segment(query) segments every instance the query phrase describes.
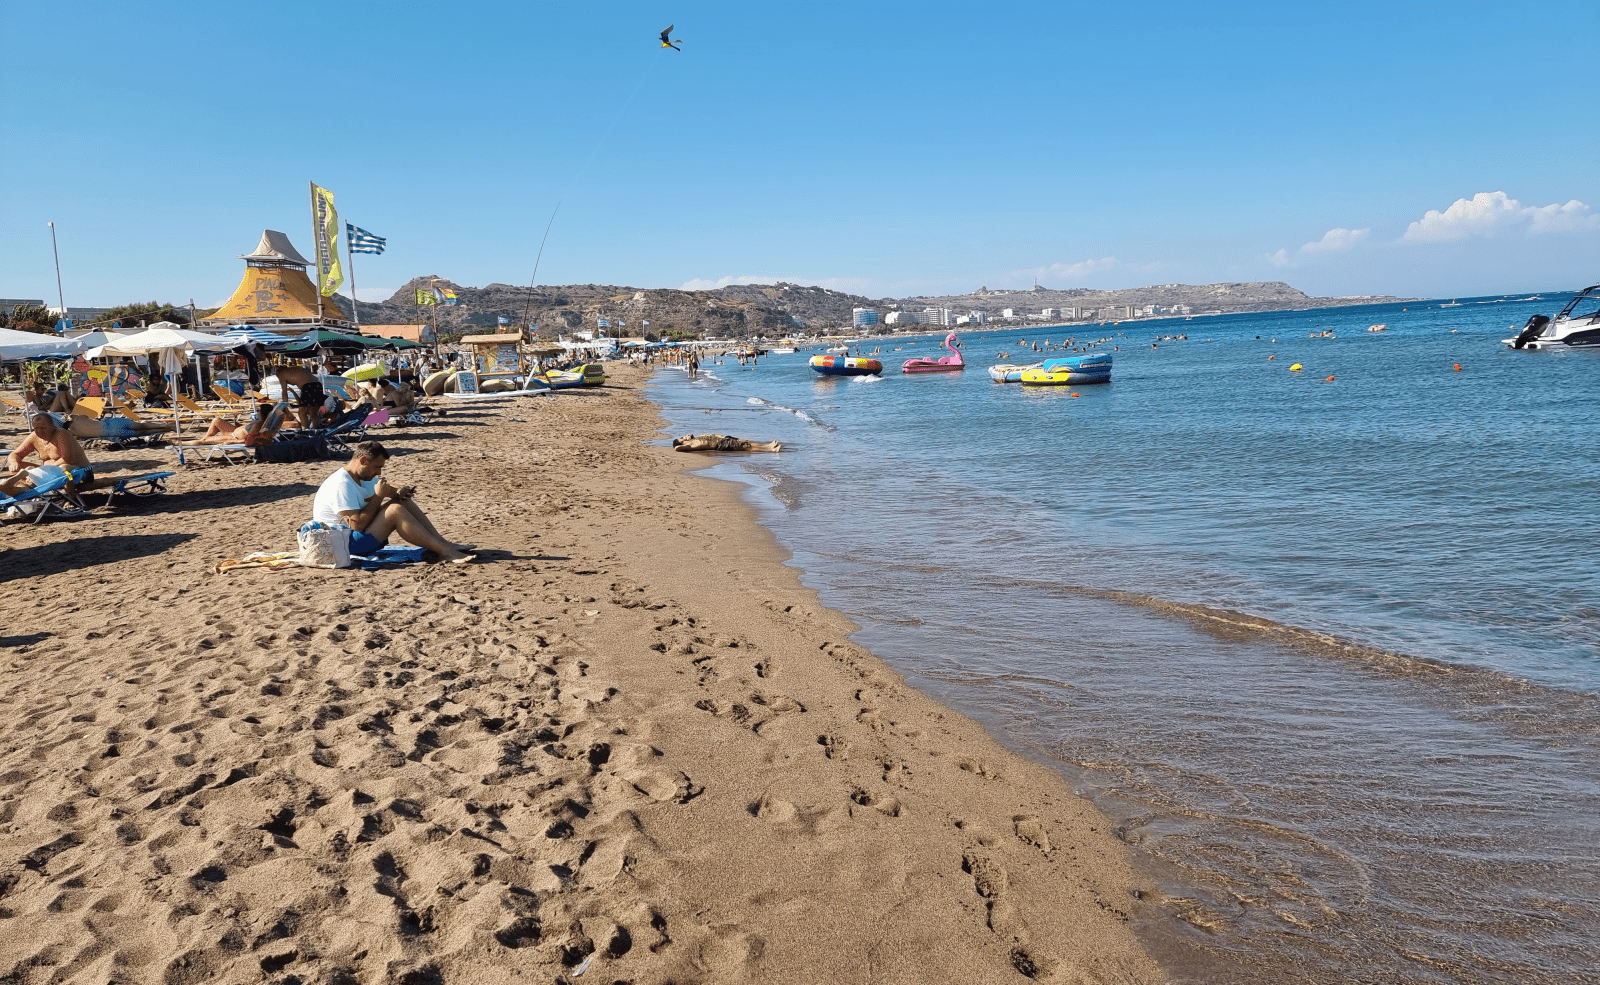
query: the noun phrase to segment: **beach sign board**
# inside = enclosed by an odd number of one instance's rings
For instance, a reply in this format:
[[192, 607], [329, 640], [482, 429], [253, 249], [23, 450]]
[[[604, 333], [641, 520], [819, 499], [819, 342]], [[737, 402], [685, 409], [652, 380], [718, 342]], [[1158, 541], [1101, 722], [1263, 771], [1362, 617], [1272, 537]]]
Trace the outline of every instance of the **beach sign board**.
[[456, 392], [462, 394], [475, 394], [479, 392], [479, 378], [477, 373], [473, 371], [461, 371], [456, 378]]

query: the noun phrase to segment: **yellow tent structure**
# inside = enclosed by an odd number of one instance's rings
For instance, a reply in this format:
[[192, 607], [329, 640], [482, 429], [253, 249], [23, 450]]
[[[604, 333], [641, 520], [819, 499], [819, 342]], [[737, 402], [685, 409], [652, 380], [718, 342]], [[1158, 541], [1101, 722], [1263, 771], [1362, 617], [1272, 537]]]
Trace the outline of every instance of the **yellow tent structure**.
[[213, 314], [202, 321], [207, 324], [247, 324], [284, 335], [297, 335], [317, 326], [344, 327], [350, 325], [332, 298], [323, 299], [320, 318], [317, 288], [305, 272], [310, 263], [296, 251], [284, 233], [266, 229], [254, 253], [239, 256], [247, 262], [244, 276], [230, 298]]

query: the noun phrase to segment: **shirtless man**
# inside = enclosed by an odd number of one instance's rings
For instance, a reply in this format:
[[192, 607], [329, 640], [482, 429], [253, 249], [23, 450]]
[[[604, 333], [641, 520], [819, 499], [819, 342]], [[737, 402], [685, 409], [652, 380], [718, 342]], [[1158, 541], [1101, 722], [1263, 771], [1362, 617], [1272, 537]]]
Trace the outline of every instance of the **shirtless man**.
[[[44, 484], [63, 475], [70, 475], [64, 488], [70, 495], [80, 484], [87, 485], [93, 481], [93, 472], [85, 451], [70, 431], [60, 427], [48, 413], [39, 413], [33, 418], [31, 434], [6, 458], [6, 470], [13, 474], [0, 481], [0, 493], [9, 496]], [[36, 453], [42, 464], [23, 471], [26, 460]]]
[[322, 411], [326, 397], [321, 381], [311, 370], [280, 364], [269, 367], [285, 389], [283, 396], [287, 398], [287, 386], [293, 386], [298, 390], [299, 398], [294, 405], [297, 421], [302, 429], [316, 426], [318, 417]]
[[703, 451], [735, 451], [780, 452], [782, 447], [780, 441], [756, 442], [734, 437], [715, 434], [687, 435], [673, 440], [674, 451], [684, 452]]

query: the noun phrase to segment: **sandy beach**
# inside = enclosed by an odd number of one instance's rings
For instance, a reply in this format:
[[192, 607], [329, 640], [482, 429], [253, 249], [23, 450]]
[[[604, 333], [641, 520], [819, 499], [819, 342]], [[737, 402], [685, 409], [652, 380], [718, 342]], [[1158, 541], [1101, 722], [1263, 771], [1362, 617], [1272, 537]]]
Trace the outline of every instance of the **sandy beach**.
[[[165, 496], [99, 510], [85, 519], [6, 525], [0, 543], [0, 982], [634, 982], [1161, 982], [1160, 972], [1132, 935], [1129, 913], [1152, 895], [1099, 815], [1055, 772], [1006, 751], [972, 722], [922, 695], [848, 638], [855, 626], [817, 602], [733, 487], [694, 474], [707, 460], [654, 445], [662, 421], [642, 393], [648, 371], [617, 365], [605, 389], [455, 406], [431, 424], [376, 433], [393, 454], [385, 475], [409, 484], [445, 535], [481, 545], [479, 563], [361, 570], [212, 571], [220, 559], [291, 548], [317, 485], [339, 462], [180, 468]], [[170, 466], [172, 453], [90, 451], [100, 472]], [[15, 414], [0, 427], [0, 443], [14, 444], [22, 430]]]

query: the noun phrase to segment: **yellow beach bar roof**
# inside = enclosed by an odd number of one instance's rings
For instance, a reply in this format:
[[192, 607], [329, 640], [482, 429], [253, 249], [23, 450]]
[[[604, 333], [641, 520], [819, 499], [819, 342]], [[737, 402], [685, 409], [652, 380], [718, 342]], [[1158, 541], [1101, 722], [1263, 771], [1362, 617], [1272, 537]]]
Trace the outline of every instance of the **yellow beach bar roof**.
[[209, 325], [247, 324], [279, 334], [294, 336], [316, 327], [344, 328], [349, 325], [333, 298], [324, 299], [320, 318], [317, 288], [305, 272], [310, 263], [292, 245], [284, 233], [266, 229], [255, 251], [239, 257], [247, 262], [244, 275], [230, 298], [213, 314], [201, 321]]

